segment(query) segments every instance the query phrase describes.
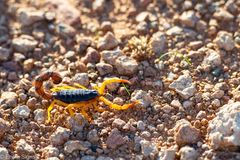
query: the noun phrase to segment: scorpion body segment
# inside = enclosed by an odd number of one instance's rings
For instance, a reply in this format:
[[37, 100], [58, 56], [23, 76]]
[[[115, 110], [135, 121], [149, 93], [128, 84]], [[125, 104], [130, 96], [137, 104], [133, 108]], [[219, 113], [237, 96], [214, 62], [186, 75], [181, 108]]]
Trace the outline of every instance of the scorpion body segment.
[[53, 100], [47, 110], [48, 117], [47, 122], [51, 122], [51, 111], [54, 107], [55, 104], [62, 106], [64, 106], [69, 112], [70, 116], [74, 116], [74, 110], [72, 109], [80, 109], [81, 114], [89, 121], [93, 120], [92, 119], [87, 113], [87, 112], [91, 106], [97, 111], [101, 112], [102, 110], [97, 106], [98, 101], [102, 101], [112, 109], [123, 110], [127, 109], [139, 103], [138, 101], [134, 101], [133, 103], [121, 105], [114, 104], [110, 101], [107, 99], [103, 97], [105, 88], [107, 84], [116, 83], [130, 83], [128, 80], [116, 78], [112, 78], [104, 81], [100, 87], [96, 87], [96, 90], [90, 90], [79, 84], [74, 84], [75, 87], [67, 85], [58, 86], [54, 87], [48, 91], [44, 90], [43, 83], [43, 82], [48, 80], [51, 79], [55, 85], [61, 83], [62, 80], [61, 75], [55, 72], [47, 71], [36, 78], [35, 83], [34, 82], [36, 93], [39, 95], [43, 98], [48, 100], [52, 99]]
[[68, 103], [74, 103], [86, 101], [93, 99], [98, 96], [99, 96], [98, 92], [95, 90], [87, 90], [81, 89], [77, 89], [75, 90], [62, 90], [57, 92], [53, 92], [52, 94], [54, 98], [63, 102]]

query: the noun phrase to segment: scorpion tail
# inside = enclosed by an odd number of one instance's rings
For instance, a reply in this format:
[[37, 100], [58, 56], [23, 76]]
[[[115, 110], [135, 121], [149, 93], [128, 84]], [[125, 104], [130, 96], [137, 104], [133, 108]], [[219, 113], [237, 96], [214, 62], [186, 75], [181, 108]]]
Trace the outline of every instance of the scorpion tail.
[[49, 80], [51, 78], [54, 84], [59, 84], [62, 80], [61, 75], [56, 72], [50, 71], [48, 71], [40, 75], [36, 78], [34, 83], [35, 89], [38, 95], [39, 95], [45, 99], [49, 100], [49, 99], [53, 98], [52, 97], [51, 93], [48, 92], [44, 90], [43, 83], [45, 81]]

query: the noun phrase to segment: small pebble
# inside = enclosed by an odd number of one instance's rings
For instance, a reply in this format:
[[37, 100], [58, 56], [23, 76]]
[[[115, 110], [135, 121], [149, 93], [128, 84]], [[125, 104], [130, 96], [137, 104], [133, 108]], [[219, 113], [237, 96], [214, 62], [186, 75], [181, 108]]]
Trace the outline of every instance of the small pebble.
[[18, 118], [28, 118], [30, 114], [30, 110], [27, 105], [21, 105], [17, 106], [17, 107], [12, 110], [14, 111], [12, 111], [14, 116]]

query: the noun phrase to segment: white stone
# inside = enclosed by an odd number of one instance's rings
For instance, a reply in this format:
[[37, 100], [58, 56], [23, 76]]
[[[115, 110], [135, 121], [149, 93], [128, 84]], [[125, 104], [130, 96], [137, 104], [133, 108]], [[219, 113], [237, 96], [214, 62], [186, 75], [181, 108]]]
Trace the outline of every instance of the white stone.
[[41, 109], [36, 109], [34, 112], [34, 120], [38, 122], [39, 123], [44, 123], [45, 119], [45, 112], [46, 114], [45, 110]]
[[183, 25], [189, 27], [194, 27], [198, 19], [194, 11], [190, 10], [191, 11], [187, 11], [183, 12], [181, 16], [180, 15], [180, 20]]
[[123, 55], [122, 51], [118, 49], [114, 50], [107, 50], [103, 51], [100, 53], [101, 55], [102, 60], [107, 63], [113, 65], [115, 65], [116, 61], [117, 58]]
[[30, 110], [27, 105], [19, 105], [21, 106], [17, 106], [17, 107], [12, 110], [14, 111], [12, 111], [14, 116], [20, 118], [28, 118], [30, 114]]
[[159, 54], [165, 50], [167, 44], [167, 40], [166, 35], [162, 32], [157, 32], [155, 33], [154, 33], [151, 39], [150, 43], [155, 54]]
[[213, 119], [209, 122], [208, 131], [208, 137], [210, 141], [211, 147], [214, 149], [226, 149], [236, 148], [240, 146], [240, 137], [239, 139], [240, 133], [240, 102], [234, 102], [236, 103], [227, 104], [221, 107], [217, 113], [215, 118]]
[[70, 134], [70, 130], [59, 126], [54, 133], [50, 136], [50, 140], [52, 144], [58, 146], [56, 145], [61, 145], [65, 143], [69, 138]]
[[27, 26], [39, 21], [43, 20], [44, 18], [44, 12], [39, 10], [39, 11], [36, 10], [32, 8], [24, 8], [20, 7], [20, 10], [19, 8], [17, 12], [18, 16], [18, 19], [22, 25]]
[[3, 160], [10, 160], [10, 156], [7, 149], [4, 147], [0, 147], [0, 159]]
[[13, 39], [12, 42], [13, 48], [18, 52], [25, 53], [31, 51], [37, 46], [38, 42], [32, 37], [28, 35], [20, 35], [22, 36]]
[[147, 107], [153, 102], [153, 98], [145, 91], [141, 90], [136, 90], [132, 93], [131, 98], [132, 102], [133, 101], [137, 100], [140, 101], [140, 102], [143, 107]]
[[232, 34], [225, 31], [220, 31], [220, 33], [219, 31], [215, 40], [214, 40], [216, 44], [217, 44], [219, 48], [225, 49], [226, 51], [230, 51], [235, 47], [235, 43], [233, 39]]
[[197, 160], [197, 159], [199, 155], [197, 151], [193, 148], [188, 146], [185, 146], [181, 148], [179, 152], [180, 154], [180, 160]]
[[87, 137], [88, 141], [92, 142], [93, 143], [98, 142], [99, 139], [98, 132], [96, 129], [93, 129], [89, 131]]
[[117, 72], [121, 75], [132, 75], [136, 73], [138, 68], [138, 62], [134, 59], [130, 57], [126, 56], [121, 56], [117, 58], [116, 61], [115, 67], [117, 68]]
[[194, 94], [196, 91], [195, 85], [192, 83], [192, 79], [191, 76], [187, 75], [180, 75], [178, 79], [172, 82], [169, 86], [170, 89], [174, 89], [182, 98], [187, 99], [194, 95]]
[[145, 157], [152, 156], [156, 155], [158, 152], [157, 145], [149, 141], [145, 140], [141, 140], [140, 143], [142, 151], [142, 153]]
[[18, 155], [22, 156], [33, 155], [35, 154], [35, 152], [32, 146], [27, 143], [24, 139], [21, 139], [17, 141], [16, 146], [16, 150], [18, 154]]
[[83, 145], [84, 143], [84, 142], [77, 140], [71, 140], [67, 142], [64, 144], [64, 152], [68, 154], [72, 153], [74, 151], [78, 150], [82, 151], [86, 151], [88, 148]]
[[202, 63], [203, 66], [211, 66], [213, 68], [217, 66], [221, 65], [222, 61], [221, 60], [220, 54], [218, 54], [215, 50], [209, 49], [207, 52], [207, 54], [204, 58], [203, 62]]
[[159, 152], [157, 160], [175, 160], [175, 156], [176, 152], [174, 149], [167, 149], [163, 150]]

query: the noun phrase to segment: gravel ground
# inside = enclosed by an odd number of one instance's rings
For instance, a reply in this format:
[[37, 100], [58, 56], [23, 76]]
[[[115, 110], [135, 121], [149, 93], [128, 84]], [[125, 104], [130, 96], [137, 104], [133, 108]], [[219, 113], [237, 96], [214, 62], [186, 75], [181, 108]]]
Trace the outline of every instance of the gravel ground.
[[[0, 134], [0, 160], [16, 159], [81, 160], [121, 160], [125, 159], [146, 160], [150, 159], [167, 160], [240, 159], [240, 102], [240, 72], [240, 0], [207, 0], [203, 1], [191, 0], [118, 0], [111, 1], [103, 0], [44, 0], [40, 1], [28, 0], [23, 1], [13, 0], [0, 0]], [[52, 112], [53, 124], [46, 124], [46, 110], [51, 101], [44, 100], [36, 94], [32, 83], [35, 77], [47, 70], [52, 70], [58, 72], [64, 77], [62, 83], [71, 84], [75, 82], [90, 88], [108, 78], [115, 77], [131, 80], [132, 85], [127, 86], [128, 93], [123, 85], [112, 84], [107, 86], [108, 93], [106, 97], [115, 103], [120, 104], [127, 103], [132, 100], [138, 100], [142, 103], [135, 107], [122, 111], [112, 110], [102, 103], [98, 103], [105, 111], [101, 113], [90, 111], [95, 120], [90, 124], [77, 111], [75, 119], [66, 114], [62, 106], [56, 106]], [[50, 88], [54, 85], [50, 82], [46, 82], [46, 87]]]

